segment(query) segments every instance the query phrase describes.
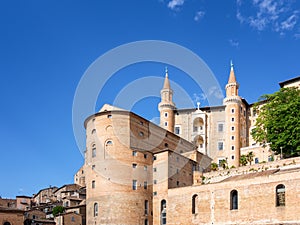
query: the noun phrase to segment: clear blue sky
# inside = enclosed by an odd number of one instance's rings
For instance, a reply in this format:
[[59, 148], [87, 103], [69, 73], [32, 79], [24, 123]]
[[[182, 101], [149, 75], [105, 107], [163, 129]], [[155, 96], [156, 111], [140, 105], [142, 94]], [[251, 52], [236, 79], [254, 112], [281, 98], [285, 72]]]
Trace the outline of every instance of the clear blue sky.
[[[72, 127], [72, 105], [76, 87], [89, 65], [100, 56], [111, 49], [129, 42], [144, 40], [160, 40], [172, 42], [184, 46], [199, 55], [214, 73], [222, 88], [228, 80], [230, 59], [234, 62], [237, 79], [240, 84], [240, 94], [251, 103], [256, 101], [260, 95], [278, 90], [278, 82], [298, 76], [300, 72], [300, 2], [296, 0], [284, 0], [280, 1], [270, 0], [171, 0], [111, 0], [107, 1], [91, 0], [87, 1], [69, 0], [62, 1], [54, 0], [30, 0], [24, 1], [9, 0], [0, 2], [0, 92], [1, 96], [0, 141], [1, 158], [0, 169], [0, 197], [14, 197], [18, 195], [30, 195], [50, 185], [60, 186], [64, 184], [73, 182], [73, 175], [83, 163], [83, 158], [76, 144]], [[100, 95], [97, 105], [98, 109], [105, 102], [112, 103], [116, 94], [128, 83], [144, 76], [164, 76], [164, 65], [157, 63], [141, 63], [122, 70], [111, 79], [104, 88], [106, 94]], [[158, 116], [157, 108], [158, 98], [143, 99], [136, 104], [133, 110], [149, 119]], [[174, 67], [169, 67], [169, 78], [180, 84], [193, 99], [195, 95], [202, 96], [198, 89], [189, 88], [189, 81]]]

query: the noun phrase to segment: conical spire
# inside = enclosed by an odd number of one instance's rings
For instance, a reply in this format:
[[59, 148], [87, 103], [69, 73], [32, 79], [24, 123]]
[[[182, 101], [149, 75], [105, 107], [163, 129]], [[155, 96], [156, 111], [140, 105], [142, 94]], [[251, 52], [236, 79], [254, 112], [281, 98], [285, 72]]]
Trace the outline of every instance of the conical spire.
[[236, 79], [233, 66], [232, 59], [231, 61], [231, 67], [230, 74], [228, 82], [228, 84], [232, 83], [236, 83]]
[[168, 76], [168, 70], [166, 66], [165, 73], [165, 77], [163, 89], [170, 89], [170, 84]]

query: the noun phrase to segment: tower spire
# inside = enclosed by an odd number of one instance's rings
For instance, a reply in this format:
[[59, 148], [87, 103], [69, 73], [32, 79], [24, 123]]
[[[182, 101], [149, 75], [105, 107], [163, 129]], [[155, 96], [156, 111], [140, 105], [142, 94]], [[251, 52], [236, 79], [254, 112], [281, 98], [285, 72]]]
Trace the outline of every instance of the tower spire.
[[165, 78], [164, 82], [163, 89], [171, 89], [170, 86], [170, 84], [168, 76], [168, 69], [166, 66], [165, 71]]
[[232, 83], [236, 83], [236, 79], [234, 71], [234, 66], [232, 60], [230, 62], [231, 71], [230, 69], [230, 74], [228, 82], [228, 84]]

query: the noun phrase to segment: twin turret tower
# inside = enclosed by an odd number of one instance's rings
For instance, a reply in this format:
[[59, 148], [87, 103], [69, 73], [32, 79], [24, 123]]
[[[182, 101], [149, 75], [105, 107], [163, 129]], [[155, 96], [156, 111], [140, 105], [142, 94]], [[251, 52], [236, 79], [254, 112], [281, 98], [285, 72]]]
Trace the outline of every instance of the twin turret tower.
[[[239, 85], [236, 79], [232, 61], [230, 71], [228, 82], [225, 88], [226, 92], [226, 96], [223, 101], [223, 106], [217, 106], [205, 107], [198, 109], [181, 110], [177, 109], [173, 101], [173, 90], [171, 89], [168, 74], [168, 70], [165, 71], [165, 78], [163, 87], [161, 91], [161, 101], [158, 106], [160, 113], [160, 126], [168, 131], [173, 132], [182, 137], [188, 139], [188, 141], [195, 142], [195, 133], [200, 132], [203, 137], [203, 143], [200, 147], [202, 148], [201, 152], [207, 152], [209, 157], [210, 157], [217, 163], [225, 159], [229, 167], [233, 166], [237, 167], [239, 166], [240, 148], [246, 146], [247, 138], [246, 125], [247, 103], [238, 95]], [[199, 111], [207, 116], [199, 119], [202, 121], [201, 129], [196, 129], [195, 124]], [[222, 130], [219, 126], [222, 125]], [[203, 149], [207, 147], [209, 149]]]

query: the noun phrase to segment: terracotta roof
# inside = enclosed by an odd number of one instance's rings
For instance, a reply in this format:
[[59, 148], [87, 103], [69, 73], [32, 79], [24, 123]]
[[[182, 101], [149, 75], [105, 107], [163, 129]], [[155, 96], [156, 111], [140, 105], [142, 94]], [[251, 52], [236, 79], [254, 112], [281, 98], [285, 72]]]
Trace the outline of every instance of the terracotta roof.
[[292, 78], [288, 80], [280, 82], [279, 83], [280, 87], [282, 87], [288, 84], [293, 83], [300, 80], [300, 76], [297, 77], [293, 78]]
[[233, 176], [225, 179], [219, 182], [235, 181], [247, 179], [250, 179], [263, 176], [268, 176], [278, 172], [281, 169], [276, 169], [272, 170], [269, 170], [261, 172], [256, 172], [240, 175]]

